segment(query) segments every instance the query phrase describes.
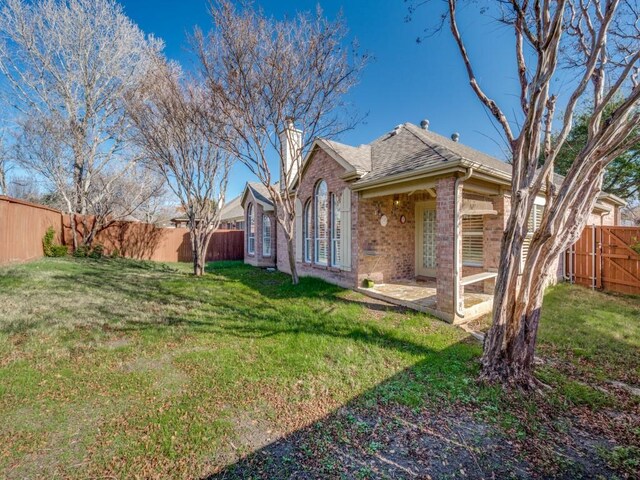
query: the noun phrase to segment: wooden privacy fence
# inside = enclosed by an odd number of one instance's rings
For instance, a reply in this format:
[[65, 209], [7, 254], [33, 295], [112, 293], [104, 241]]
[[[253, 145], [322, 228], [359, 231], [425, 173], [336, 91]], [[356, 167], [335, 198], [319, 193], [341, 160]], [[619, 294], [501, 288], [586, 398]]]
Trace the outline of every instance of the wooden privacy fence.
[[[58, 210], [0, 195], [0, 264], [29, 261], [43, 256], [42, 239], [47, 229], [52, 226], [56, 232], [56, 242], [72, 245], [69, 217]], [[131, 258], [170, 262], [189, 262], [193, 259], [188, 229], [179, 228], [164, 228], [145, 223], [120, 221], [113, 224], [98, 234], [92, 245], [102, 244], [110, 255], [116, 248], [120, 255]], [[218, 230], [212, 235], [205, 261], [232, 260], [242, 260], [244, 255], [244, 232], [235, 230]], [[81, 239], [81, 217], [77, 217], [78, 225], [76, 229]]]
[[0, 264], [33, 260], [43, 256], [42, 238], [49, 227], [53, 227], [56, 231], [56, 243], [61, 241], [60, 234], [62, 230], [62, 217], [60, 211], [47, 207], [0, 195]]
[[640, 294], [640, 255], [631, 246], [640, 242], [640, 227], [602, 226], [589, 226], [584, 229], [579, 240], [565, 254], [565, 278], [573, 283], [583, 285], [591, 288], [627, 294]]

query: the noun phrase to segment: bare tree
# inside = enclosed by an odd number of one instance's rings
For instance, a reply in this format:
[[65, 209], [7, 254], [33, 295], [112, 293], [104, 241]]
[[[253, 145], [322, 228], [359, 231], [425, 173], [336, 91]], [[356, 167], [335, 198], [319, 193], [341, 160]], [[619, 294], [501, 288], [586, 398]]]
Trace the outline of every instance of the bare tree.
[[32, 176], [25, 176], [19, 175], [17, 176], [13, 176], [7, 183], [7, 189], [5, 194], [10, 197], [21, 199], [33, 203], [42, 203], [42, 193], [40, 187]]
[[7, 135], [5, 130], [0, 129], [0, 195], [8, 195], [7, 182], [7, 176], [9, 168], [9, 154], [7, 144]]
[[[494, 302], [493, 323], [485, 341], [482, 362], [482, 378], [528, 388], [537, 384], [532, 374], [535, 347], [545, 285], [560, 254], [577, 240], [600, 192], [606, 165], [638, 142], [640, 87], [637, 80], [640, 63], [640, 36], [637, 0], [558, 0], [554, 2], [533, 0], [504, 0], [486, 3], [483, 9], [497, 13], [500, 22], [513, 30], [515, 42], [514, 66], [519, 80], [520, 112], [511, 120], [480, 84], [458, 25], [458, 0], [447, 0], [448, 10], [443, 17], [443, 25], [448, 23], [466, 69], [471, 88], [502, 129], [509, 145], [513, 168], [511, 208], [503, 238]], [[553, 183], [554, 163], [572, 128], [574, 113], [580, 101], [591, 112], [585, 144], [577, 154], [560, 185]], [[523, 243], [528, 232], [528, 221], [536, 195], [545, 192], [547, 199], [540, 227], [533, 235], [524, 266], [520, 266]], [[554, 93], [554, 80], [563, 68], [569, 69], [574, 80]], [[556, 106], [564, 103], [564, 114], [557, 115]]]
[[[36, 143], [35, 152], [27, 152], [30, 145], [23, 142], [22, 155], [29, 158], [29, 163], [64, 195], [68, 213], [85, 215], [91, 213], [90, 206], [99, 202], [90, 196], [92, 192], [103, 192], [92, 185], [96, 178], [109, 178], [115, 181], [140, 158], [126, 143], [126, 133], [129, 126], [123, 103], [124, 94], [137, 87], [149, 67], [149, 58], [161, 50], [161, 42], [147, 36], [123, 14], [122, 7], [113, 0], [43, 0], [36, 2], [21, 0], [5, 0], [0, 9], [0, 73], [5, 77], [9, 101], [19, 114], [16, 122], [32, 137], [39, 133], [47, 136]], [[56, 156], [37, 157], [41, 146], [55, 150]], [[71, 214], [74, 248], [78, 245], [74, 215]], [[85, 221], [83, 237], [89, 241], [96, 231], [87, 231], [88, 225]]]
[[85, 231], [89, 237], [83, 239], [84, 244], [91, 245], [98, 234], [120, 220], [138, 220], [137, 215], [144, 215], [154, 205], [164, 197], [166, 186], [163, 177], [143, 163], [137, 163], [129, 166], [126, 171], [102, 172], [93, 180], [91, 189], [95, 189], [88, 194], [91, 216], [83, 218], [83, 222], [89, 223]]
[[[207, 83], [210, 103], [228, 128], [233, 140], [228, 148], [240, 159], [268, 190], [276, 211], [276, 218], [287, 241], [288, 259], [294, 285], [298, 283], [294, 249], [294, 234], [296, 191], [292, 187], [301, 168], [302, 157], [317, 137], [331, 138], [354, 126], [357, 118], [347, 115], [343, 97], [357, 82], [366, 58], [350, 54], [344, 43], [348, 31], [341, 17], [333, 22], [325, 19], [319, 9], [315, 15], [299, 14], [293, 20], [276, 21], [244, 2], [239, 10], [228, 0], [212, 3], [211, 12], [214, 29], [206, 36], [197, 30], [193, 42], [201, 61], [203, 75]], [[271, 154], [278, 158], [279, 178], [270, 165]]]
[[135, 139], [149, 162], [163, 174], [170, 188], [179, 200], [187, 216], [193, 255], [194, 275], [203, 275], [207, 249], [212, 235], [219, 226], [221, 211], [224, 204], [229, 173], [232, 161], [229, 153], [219, 147], [220, 125], [216, 117], [217, 112], [210, 111], [203, 93], [203, 89], [193, 82], [185, 81], [176, 66], [168, 64], [158, 56], [155, 68], [147, 77], [144, 89], [129, 98], [129, 111], [135, 127]]

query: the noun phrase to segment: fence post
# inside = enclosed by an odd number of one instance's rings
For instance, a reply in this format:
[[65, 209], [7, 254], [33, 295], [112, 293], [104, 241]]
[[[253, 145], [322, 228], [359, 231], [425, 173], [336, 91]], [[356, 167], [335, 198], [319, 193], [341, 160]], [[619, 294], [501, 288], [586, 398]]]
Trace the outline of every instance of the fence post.
[[596, 263], [596, 243], [595, 228], [595, 224], [592, 224], [591, 228], [592, 234], [592, 258], [591, 256], [592, 264], [592, 290], [595, 290], [596, 280], [596, 269], [595, 271]]

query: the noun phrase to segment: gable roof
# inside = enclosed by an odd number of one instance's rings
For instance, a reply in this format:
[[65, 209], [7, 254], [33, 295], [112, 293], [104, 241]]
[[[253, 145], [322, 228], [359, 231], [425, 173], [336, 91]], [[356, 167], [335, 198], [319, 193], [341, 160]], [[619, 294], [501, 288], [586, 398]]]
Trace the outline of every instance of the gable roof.
[[317, 138], [303, 163], [302, 175], [316, 149], [321, 148], [346, 169], [343, 179], [355, 180], [354, 189], [362, 189], [382, 183], [396, 176], [410, 175], [454, 167], [473, 167], [508, 181], [511, 174], [511, 166], [505, 162], [462, 144], [409, 123], [403, 123], [391, 132], [385, 134], [368, 144], [355, 147], [331, 140]]
[[[262, 204], [265, 210], [269, 211], [273, 210], [273, 202], [271, 201], [269, 193], [267, 189], [262, 183], [258, 182], [247, 182], [244, 190], [240, 198], [240, 203], [243, 208], [246, 201], [246, 195], [250, 192], [254, 198], [258, 203]], [[274, 186], [278, 184], [276, 183]]]

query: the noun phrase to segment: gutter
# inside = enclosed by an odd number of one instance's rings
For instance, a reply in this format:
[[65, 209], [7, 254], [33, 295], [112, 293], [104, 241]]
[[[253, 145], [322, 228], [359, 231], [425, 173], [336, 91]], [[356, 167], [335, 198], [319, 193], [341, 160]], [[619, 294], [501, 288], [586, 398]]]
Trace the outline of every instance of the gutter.
[[431, 176], [450, 173], [457, 171], [464, 171], [470, 168], [485, 172], [486, 174], [495, 179], [502, 179], [505, 184], [509, 184], [513, 175], [509, 173], [499, 171], [482, 164], [462, 158], [441, 163], [424, 168], [412, 170], [368, 181], [365, 175], [360, 182], [352, 186], [352, 191], [360, 191], [372, 188], [390, 185], [391, 184], [400, 183], [409, 179], [416, 180], [424, 176]]
[[473, 167], [469, 167], [464, 176], [456, 178], [454, 185], [454, 239], [453, 259], [454, 265], [453, 288], [454, 316], [464, 318], [464, 305], [460, 309], [459, 300], [460, 277], [461, 275], [460, 263], [458, 260], [460, 245], [458, 191], [460, 184], [471, 177], [473, 173]]

